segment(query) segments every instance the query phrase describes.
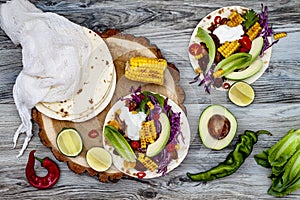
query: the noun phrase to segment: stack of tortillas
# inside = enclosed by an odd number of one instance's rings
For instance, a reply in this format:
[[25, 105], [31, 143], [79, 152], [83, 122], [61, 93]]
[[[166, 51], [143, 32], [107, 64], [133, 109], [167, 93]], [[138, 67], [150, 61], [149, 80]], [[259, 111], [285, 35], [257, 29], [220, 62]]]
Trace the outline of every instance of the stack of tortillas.
[[18, 156], [22, 155], [32, 136], [31, 109], [35, 106], [42, 113], [54, 119], [81, 122], [92, 118], [101, 112], [109, 103], [113, 95], [116, 82], [116, 76], [112, 57], [108, 48], [103, 40], [97, 34], [70, 21], [65, 18], [54, 13], [43, 12], [37, 8], [31, 3], [25, 0], [12, 0], [0, 6], [0, 26], [15, 44], [20, 44], [22, 47], [23, 68], [18, 77], [14, 86], [13, 94], [17, 109], [22, 122], [14, 136], [14, 146], [16, 146], [17, 140], [21, 133], [26, 133], [26, 137], [21, 150]]
[[114, 93], [116, 84], [116, 74], [114, 65], [112, 57], [106, 44], [100, 36], [87, 28], [83, 28], [83, 30], [87, 37], [88, 37], [91, 44], [91, 53], [89, 57], [88, 66], [88, 75], [83, 85], [72, 98], [64, 101], [56, 102], [41, 102], [36, 105], [36, 108], [42, 113], [48, 116], [48, 117], [60, 120], [67, 120], [75, 122], [82, 122], [90, 119], [98, 115], [109, 103]]

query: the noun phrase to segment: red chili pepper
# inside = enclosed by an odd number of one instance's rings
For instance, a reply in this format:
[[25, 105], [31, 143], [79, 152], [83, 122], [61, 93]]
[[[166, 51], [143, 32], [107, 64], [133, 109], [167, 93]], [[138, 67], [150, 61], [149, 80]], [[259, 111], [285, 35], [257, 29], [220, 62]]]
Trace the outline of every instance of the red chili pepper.
[[244, 35], [242, 38], [242, 39], [239, 40], [240, 45], [241, 43], [242, 48], [246, 50], [250, 50], [251, 49], [251, 45], [252, 43], [248, 36]]
[[131, 146], [133, 149], [137, 149], [140, 145], [138, 141], [133, 141], [131, 142]]
[[[56, 184], [59, 179], [60, 175], [60, 173], [59, 169], [57, 165], [54, 161], [47, 157], [43, 159], [38, 158], [34, 156], [35, 150], [32, 150], [29, 155], [28, 162], [26, 168], [26, 176], [28, 180], [28, 181], [32, 186], [37, 188], [40, 189], [46, 189], [50, 188]], [[41, 166], [47, 169], [48, 171], [47, 175], [43, 177], [40, 177], [36, 175], [34, 168], [35, 163], [35, 159], [39, 160], [41, 162]]]
[[137, 177], [141, 179], [145, 177], [146, 175], [146, 173], [144, 172], [138, 172], [137, 175]]
[[219, 24], [221, 21], [221, 17], [220, 16], [216, 16], [214, 19], [214, 23], [217, 24]]
[[222, 84], [224, 85], [222, 87], [225, 89], [229, 89], [230, 88], [230, 84], [226, 82]]

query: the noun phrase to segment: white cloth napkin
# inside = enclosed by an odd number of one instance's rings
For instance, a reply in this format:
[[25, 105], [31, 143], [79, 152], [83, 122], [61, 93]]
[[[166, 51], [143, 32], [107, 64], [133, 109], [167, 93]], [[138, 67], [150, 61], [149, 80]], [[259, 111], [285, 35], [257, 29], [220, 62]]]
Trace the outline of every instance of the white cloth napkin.
[[75, 24], [63, 17], [53, 13], [45, 13], [38, 9], [27, 0], [13, 0], [1, 5], [0, 12], [0, 26], [15, 44], [21, 44], [22, 48], [22, 58], [23, 68], [16, 80], [13, 90], [13, 97], [22, 122], [15, 134], [13, 140], [15, 148], [18, 138], [21, 133], [26, 133], [26, 138], [20, 151], [18, 157], [22, 155], [32, 137], [31, 109], [39, 102], [49, 102], [62, 101], [70, 98], [76, 93], [83, 83], [87, 76], [86, 71], [91, 47], [88, 39], [80, 26]]

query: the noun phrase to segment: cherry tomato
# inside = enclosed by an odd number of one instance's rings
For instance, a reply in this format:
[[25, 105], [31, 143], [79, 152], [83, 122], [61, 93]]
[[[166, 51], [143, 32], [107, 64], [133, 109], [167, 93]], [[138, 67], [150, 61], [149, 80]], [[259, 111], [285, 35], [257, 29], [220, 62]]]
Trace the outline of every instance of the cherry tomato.
[[154, 120], [159, 120], [160, 116], [160, 114], [154, 114], [153, 117]]
[[220, 24], [221, 20], [222, 20], [220, 16], [216, 16], [214, 19], [214, 23], [216, 24]]
[[244, 52], [247, 53], [249, 52], [249, 49], [242, 47], [240, 50], [240, 52]]
[[131, 142], [131, 146], [134, 150], [135, 149], [139, 148], [140, 145], [138, 141], [133, 141]]
[[137, 103], [135, 102], [130, 102], [128, 107], [130, 112], [135, 110], [137, 106]]
[[242, 48], [246, 50], [250, 50], [251, 49], [251, 45], [252, 43], [248, 36], [244, 35], [246, 36], [244, 36], [240, 39], [239, 40], [240, 45], [241, 43]]
[[173, 152], [175, 149], [175, 144], [171, 143], [170, 143], [166, 146], [166, 150], [169, 152]]
[[194, 43], [190, 45], [189, 50], [190, 54], [194, 56], [200, 55], [202, 52], [202, 48], [200, 44]]
[[138, 172], [137, 175], [137, 177], [141, 179], [145, 177], [146, 175], [146, 173], [141, 171], [142, 172]]

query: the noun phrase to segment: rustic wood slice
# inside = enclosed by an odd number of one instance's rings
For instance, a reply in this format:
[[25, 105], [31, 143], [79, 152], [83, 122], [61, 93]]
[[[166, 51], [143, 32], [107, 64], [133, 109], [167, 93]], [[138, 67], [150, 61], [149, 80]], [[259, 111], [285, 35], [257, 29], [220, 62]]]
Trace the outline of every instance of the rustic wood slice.
[[[130, 93], [130, 88], [132, 87], [136, 88], [141, 85], [143, 90], [146, 90], [159, 93], [171, 99], [179, 105], [185, 113], [185, 107], [182, 105], [185, 97], [184, 92], [179, 83], [180, 75], [178, 70], [175, 65], [168, 63], [168, 67], [165, 73], [164, 85], [160, 86], [152, 84], [147, 84], [128, 80], [124, 77], [125, 65], [131, 56], [141, 56], [163, 58], [160, 50], [154, 45], [150, 44], [149, 40], [143, 37], [137, 37], [127, 34], [122, 34], [116, 30], [109, 30], [104, 33], [98, 33], [106, 42], [111, 52], [115, 65], [117, 76], [117, 83], [114, 95], [109, 105], [99, 114], [90, 120], [83, 122], [60, 121], [48, 117], [35, 109], [33, 109], [32, 115], [34, 120], [38, 123], [40, 130], [39, 135], [42, 143], [50, 149], [57, 160], [65, 162], [68, 164], [69, 169], [78, 174], [86, 172], [92, 176], [98, 176], [100, 182], [116, 181], [122, 178], [123, 173], [119, 171], [113, 166], [107, 172], [97, 172], [90, 168], [87, 163], [85, 157], [87, 150], [94, 146], [98, 146], [102, 147], [102, 135], [103, 124], [107, 113], [113, 104], [121, 97]], [[56, 143], [56, 136], [64, 127], [71, 127], [77, 129], [81, 134], [84, 144], [84, 149], [80, 155], [74, 158], [67, 157], [61, 154], [58, 149]], [[94, 137], [89, 137], [90, 132], [94, 133]]]

